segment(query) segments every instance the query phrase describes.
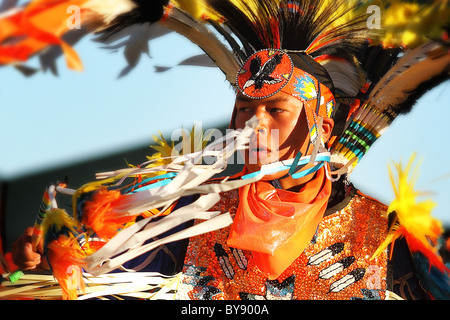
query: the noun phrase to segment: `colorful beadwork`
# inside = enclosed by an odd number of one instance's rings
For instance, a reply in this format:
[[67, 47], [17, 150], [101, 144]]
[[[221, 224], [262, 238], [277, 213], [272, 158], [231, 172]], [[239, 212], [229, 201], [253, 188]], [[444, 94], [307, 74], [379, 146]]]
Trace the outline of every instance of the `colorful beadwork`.
[[341, 136], [332, 146], [333, 152], [336, 154], [340, 154], [346, 158], [349, 161], [356, 157], [357, 159], [352, 166], [356, 166], [357, 162], [360, 160], [373, 144], [383, 133], [392, 120], [389, 116], [375, 109], [373, 109], [366, 105], [360, 108], [355, 117]]
[[[178, 294], [178, 299], [229, 299], [233, 300], [246, 299], [384, 299], [386, 290], [387, 256], [386, 252], [371, 260], [373, 254], [387, 233], [386, 206], [360, 195], [355, 195], [348, 205], [340, 211], [325, 217], [319, 225], [317, 232], [309, 245], [297, 259], [278, 279], [270, 281], [263, 276], [252, 262], [251, 252], [233, 249], [227, 246], [229, 227], [211, 233], [191, 238], [186, 256], [182, 279]], [[222, 199], [213, 210], [235, 213], [238, 202], [238, 191], [232, 191], [222, 195]]]
[[237, 74], [236, 82], [241, 93], [248, 97], [256, 99], [263, 99], [272, 96], [281, 90], [289, 81], [292, 76], [293, 70], [293, 64], [289, 56], [281, 50], [260, 50], [250, 57]]
[[237, 74], [236, 79], [236, 86], [243, 95], [253, 99], [262, 99], [267, 98], [281, 91], [298, 99], [304, 104], [308, 127], [310, 131], [311, 142], [315, 144], [317, 137], [318, 117], [331, 117], [335, 104], [334, 97], [329, 88], [320, 83], [314, 76], [301, 69], [294, 66], [290, 57], [286, 52], [276, 49], [263, 49], [250, 56]]

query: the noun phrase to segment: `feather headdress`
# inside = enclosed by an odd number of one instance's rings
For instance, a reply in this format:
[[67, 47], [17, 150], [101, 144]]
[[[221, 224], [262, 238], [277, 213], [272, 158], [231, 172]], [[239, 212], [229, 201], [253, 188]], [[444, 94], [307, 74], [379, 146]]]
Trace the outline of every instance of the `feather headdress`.
[[[448, 1], [433, 1], [425, 3], [418, 1], [386, 1], [274, 0], [200, 0], [196, 1], [174, 0], [143, 1], [139, 0], [98, 0], [56, 1], [34, 0], [22, 7], [4, 7], [0, 17], [0, 64], [12, 64], [28, 75], [36, 71], [22, 64], [33, 55], [40, 55], [43, 66], [54, 70], [53, 59], [59, 55], [46, 49], [56, 45], [61, 48], [70, 68], [82, 70], [81, 60], [71, 46], [87, 33], [99, 34], [99, 41], [107, 42], [130, 36], [122, 44], [131, 47], [126, 52], [130, 67], [124, 70], [123, 75], [135, 65], [140, 53], [145, 52], [146, 45], [135, 45], [139, 41], [146, 42], [171, 30], [180, 33], [204, 50], [205, 56], [194, 59], [201, 65], [209, 65], [204, 59], [211, 60], [223, 71], [228, 81], [235, 87], [236, 73], [250, 55], [261, 49], [272, 48], [306, 54], [323, 67], [324, 79], [332, 79], [325, 84], [333, 88], [336, 100], [333, 117], [335, 121], [333, 136], [328, 145], [334, 158], [343, 165], [351, 163], [353, 168], [399, 113], [408, 113], [416, 99], [433, 86], [449, 78], [448, 31], [447, 15], [450, 11]], [[158, 29], [153, 33], [147, 33], [147, 29]], [[131, 53], [132, 47], [142, 51]]]

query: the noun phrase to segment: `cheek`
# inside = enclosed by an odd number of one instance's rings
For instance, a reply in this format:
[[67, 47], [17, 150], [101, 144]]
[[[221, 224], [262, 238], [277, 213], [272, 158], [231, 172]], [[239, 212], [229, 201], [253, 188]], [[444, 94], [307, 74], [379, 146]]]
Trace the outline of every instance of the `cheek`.
[[299, 150], [307, 143], [307, 139], [309, 139], [308, 128], [306, 121], [302, 121], [302, 117], [301, 116], [294, 120], [287, 121], [279, 128], [279, 145], [280, 153], [286, 152], [293, 149]]
[[236, 115], [234, 119], [234, 123], [233, 124], [235, 129], [243, 129], [245, 127], [245, 123], [247, 120], [248, 119], [243, 119], [245, 118], [241, 115]]
[[254, 115], [254, 112], [249, 112], [251, 111], [245, 112], [240, 111], [242, 112], [235, 111], [234, 120], [234, 125], [235, 129], [243, 129], [245, 126], [247, 121], [251, 119]]

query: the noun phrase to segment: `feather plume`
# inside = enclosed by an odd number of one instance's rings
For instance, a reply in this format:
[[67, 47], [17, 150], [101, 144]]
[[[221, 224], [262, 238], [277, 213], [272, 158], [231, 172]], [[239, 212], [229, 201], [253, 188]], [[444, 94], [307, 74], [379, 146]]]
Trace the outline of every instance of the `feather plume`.
[[[33, 0], [21, 7], [13, 7], [4, 12], [0, 12], [0, 65], [10, 64], [19, 65], [36, 55], [44, 55], [48, 48], [57, 45], [63, 52], [69, 68], [76, 70], [82, 70], [81, 60], [71, 46], [82, 37], [90, 33], [101, 33], [110, 34], [119, 32], [129, 26], [136, 24], [153, 23], [161, 19], [168, 0], [149, 1], [119, 0], [60, 0], [56, 1], [44, 0]], [[53, 66], [55, 58], [59, 55], [57, 51], [55, 56], [45, 55], [43, 68], [45, 69], [45, 64], [52, 65], [52, 71], [56, 73]], [[75, 8], [76, 23], [72, 26], [72, 17], [67, 8]], [[25, 70], [22, 65], [20, 70]]]
[[41, 224], [42, 232], [42, 236], [44, 239], [44, 247], [47, 240], [47, 242], [57, 239], [60, 233], [76, 235], [77, 233], [78, 224], [76, 220], [69, 216], [65, 210], [57, 209], [51, 209], [46, 215], [43, 220]]
[[[112, 34], [114, 34], [130, 26], [148, 23], [153, 23], [159, 21], [164, 14], [165, 6], [167, 6], [169, 2], [168, 0], [157, 0], [153, 1], [139, 0], [116, 0], [120, 3], [125, 2], [121, 11], [116, 11], [114, 6], [104, 5], [104, 1], [100, 0], [96, 0], [93, 2], [98, 3], [103, 16], [102, 23], [95, 31], [104, 33], [106, 38]], [[94, 12], [99, 12], [99, 8], [94, 8]], [[106, 17], [108, 21], [104, 21]]]
[[62, 296], [62, 300], [74, 300], [78, 295], [78, 290], [84, 293], [84, 283], [82, 277], [82, 270], [80, 266], [83, 264], [83, 260], [85, 256], [78, 244], [76, 239], [62, 234], [55, 240], [49, 243], [47, 247], [48, 252], [47, 253], [48, 261], [54, 276], [58, 281], [63, 291]]
[[343, 16], [352, 11], [355, 7], [347, 1], [329, 1], [325, 0], [313, 1], [278, 1], [256, 0], [247, 1], [237, 0], [207, 0], [208, 5], [225, 18], [224, 23], [243, 43], [247, 43], [246, 55], [248, 56], [255, 51], [266, 48], [273, 48], [291, 50], [304, 50], [313, 56], [325, 54], [350, 57], [353, 49], [359, 48], [360, 44], [366, 41], [368, 35], [364, 17], [360, 17], [342, 22]]
[[200, 47], [214, 62], [222, 71], [226, 75], [226, 79], [231, 83], [234, 83], [236, 74], [239, 69], [239, 65], [236, 56], [202, 23], [192, 18], [188, 13], [177, 8], [172, 8], [172, 10], [167, 18], [160, 22], [164, 26], [184, 36]]
[[117, 190], [107, 190], [106, 187], [102, 187], [93, 194], [91, 199], [84, 203], [84, 214], [81, 222], [83, 223], [85, 227], [91, 230], [102, 239], [109, 240], [117, 234], [122, 229], [128, 224], [135, 221], [136, 216], [123, 214], [116, 212], [118, 208], [121, 208], [127, 205], [130, 200], [128, 199]]
[[[150, 147], [155, 151], [151, 156], [147, 156], [148, 164], [140, 165], [138, 167], [152, 168], [169, 164], [171, 162], [171, 158], [173, 155], [174, 145], [173, 141], [172, 143], [167, 142], [160, 132], [160, 137], [154, 136], [153, 139], [157, 144]], [[164, 174], [168, 171], [160, 171], [162, 172], [151, 173], [142, 176], [143, 179], [147, 178], [151, 178], [159, 174]], [[130, 165], [130, 167], [135, 167], [137, 166]]]
[[412, 252], [419, 252], [425, 256], [429, 262], [429, 267], [433, 266], [442, 272], [448, 271], [437, 251], [437, 242], [442, 233], [442, 226], [440, 221], [432, 217], [431, 212], [435, 205], [432, 200], [417, 201], [417, 197], [424, 194], [415, 190], [414, 186], [418, 176], [418, 167], [412, 167], [415, 158], [414, 154], [404, 169], [401, 163], [394, 164], [397, 175], [396, 177], [392, 172], [390, 167], [389, 172], [395, 196], [395, 198], [389, 206], [387, 213], [389, 215], [393, 215], [394, 220], [391, 226], [387, 237], [375, 253], [374, 257], [380, 254], [390, 243], [394, 243], [397, 238], [405, 237]]
[[77, 298], [77, 290], [83, 291], [84, 287], [81, 270], [81, 266], [83, 266], [85, 255], [77, 240], [78, 231], [77, 230], [78, 222], [72, 218], [63, 210], [57, 209], [52, 209], [45, 217], [42, 224], [44, 243], [44, 255], [46, 256], [53, 274], [59, 283], [63, 291], [62, 297], [64, 300]]
[[[225, 74], [230, 82], [234, 81], [235, 75], [239, 68], [236, 58], [233, 54], [205, 25], [204, 18], [212, 22], [218, 18], [213, 12], [209, 10], [202, 1], [193, 2], [191, 1], [174, 1], [169, 4], [168, 1], [161, 1], [149, 3], [148, 1], [133, 1], [138, 5], [133, 10], [120, 14], [106, 27], [101, 31], [102, 35], [101, 39], [106, 40], [110, 37], [128, 27], [136, 24], [153, 23], [159, 21], [159, 24], [184, 36], [202, 48], [205, 52]], [[151, 16], [148, 12], [152, 12]]]
[[[448, 52], [442, 42], [425, 43], [424, 39], [432, 33], [426, 22], [436, 18], [439, 31], [444, 29], [443, 18], [449, 8], [436, 2], [428, 5], [398, 1], [391, 5], [384, 1], [374, 1], [367, 3], [360, 1], [322, 1], [214, 0], [205, 0], [190, 5], [183, 1], [175, 1], [165, 13], [161, 23], [167, 27], [178, 32], [199, 45], [225, 74], [233, 85], [237, 68], [255, 51], [269, 47], [295, 51], [305, 51], [323, 65], [332, 79], [336, 90], [336, 118], [339, 122], [334, 130], [331, 148], [337, 158], [343, 158], [345, 163], [356, 157], [359, 161], [399, 113], [409, 113], [415, 101], [429, 88], [448, 78]], [[367, 9], [369, 4], [379, 6], [382, 11], [383, 31], [367, 30]], [[207, 22], [225, 39], [226, 46], [208, 31]], [[395, 46], [412, 47], [423, 44], [416, 51], [403, 51]], [[404, 18], [416, 13], [416, 19], [410, 19], [405, 28]], [[414, 32], [421, 40], [414, 40], [409, 36]], [[402, 19], [391, 19], [399, 13]], [[373, 46], [380, 42], [383, 46]], [[439, 50], [432, 46], [442, 46]]]
[[343, 59], [327, 55], [325, 56], [318, 56], [315, 60], [325, 67], [333, 82], [338, 99], [339, 96], [348, 97], [356, 97], [365, 83], [366, 79], [362, 69], [358, 68], [355, 68], [355, 64], [347, 61]]
[[[69, 4], [69, 0], [50, 1], [42, 1], [36, 0], [23, 7], [12, 9], [2, 15], [0, 22], [0, 64], [8, 64], [17, 63], [25, 61], [35, 54], [53, 45], [57, 45], [61, 47], [66, 59], [68, 67], [75, 70], [82, 70], [82, 66], [81, 61], [77, 54], [70, 45], [63, 41], [62, 36], [68, 31], [67, 10]], [[81, 7], [86, 0], [70, 1], [70, 5]]]
[[414, 103], [411, 99], [416, 99], [426, 91], [422, 89], [431, 83], [435, 84], [449, 78], [450, 72], [450, 56], [448, 53], [448, 48], [437, 42], [430, 42], [411, 51], [406, 52], [390, 70], [381, 79], [371, 93], [368, 99], [368, 106], [378, 110], [394, 118], [399, 114], [405, 113], [409, 112], [411, 107]]
[[[351, 19], [347, 17], [356, 8], [356, 4], [349, 5], [347, 1], [331, 1], [325, 0], [311, 1], [226, 0], [222, 1], [212, 0], [203, 0], [195, 3], [184, 1], [174, 1], [167, 5], [159, 24], [177, 32], [189, 39], [200, 47], [224, 73], [229, 83], [234, 84], [236, 73], [247, 57], [259, 49], [268, 48], [277, 48], [289, 50], [303, 50], [314, 56], [324, 55], [338, 57], [346, 60], [347, 68], [341, 67], [341, 71], [348, 73], [347, 79], [351, 79], [360, 74], [354, 56], [360, 46], [367, 40], [368, 32], [363, 15]], [[102, 31], [104, 35], [102, 39], [107, 39], [130, 25], [143, 23], [151, 20], [143, 14], [144, 9], [140, 8], [141, 3], [136, 1], [138, 7], [131, 11], [122, 14], [112, 21], [109, 26]], [[208, 24], [225, 39], [225, 42], [209, 30]]]
[[[349, 160], [357, 158], [353, 165], [353, 168], [369, 149], [374, 142], [380, 137], [396, 118], [398, 115], [410, 112], [416, 101], [431, 88], [448, 79], [450, 74], [450, 56], [448, 52], [448, 45], [433, 40], [415, 49], [405, 51], [398, 59], [399, 50], [385, 49], [374, 47], [369, 50], [364, 67], [368, 72], [366, 90], [362, 89], [356, 96], [359, 100], [355, 110], [350, 113], [345, 128], [331, 146], [333, 156], [341, 156]], [[377, 57], [381, 58], [378, 63], [373, 64]]]
[[[142, 1], [138, 3], [132, 0], [88, 0], [84, 5], [84, 7], [89, 9], [92, 13], [96, 15], [98, 20], [102, 22], [102, 26], [99, 26], [100, 30], [107, 27], [114, 20], [118, 18], [121, 14], [132, 12], [139, 9], [139, 14], [145, 15], [149, 20], [151, 16], [144, 13], [144, 9], [149, 9], [149, 13], [150, 12], [158, 17], [152, 19], [157, 21], [162, 14], [162, 13], [155, 12], [157, 8], [162, 8], [162, 4], [166, 4], [167, 1], [158, 1], [158, 3], [152, 2], [155, 6], [153, 7], [144, 7], [144, 3]], [[125, 27], [124, 23], [121, 25]]]

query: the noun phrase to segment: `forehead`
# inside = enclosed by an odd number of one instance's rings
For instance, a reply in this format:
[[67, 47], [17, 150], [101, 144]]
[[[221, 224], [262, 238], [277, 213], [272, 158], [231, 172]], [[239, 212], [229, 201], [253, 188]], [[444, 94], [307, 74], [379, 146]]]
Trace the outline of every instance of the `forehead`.
[[290, 95], [283, 92], [280, 92], [270, 97], [262, 99], [253, 99], [246, 96], [240, 93], [236, 98], [236, 104], [257, 105], [266, 105], [264, 104], [277, 105], [282, 104], [286, 106], [298, 107], [302, 107], [302, 102], [294, 97]]

